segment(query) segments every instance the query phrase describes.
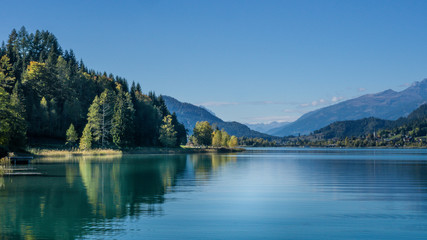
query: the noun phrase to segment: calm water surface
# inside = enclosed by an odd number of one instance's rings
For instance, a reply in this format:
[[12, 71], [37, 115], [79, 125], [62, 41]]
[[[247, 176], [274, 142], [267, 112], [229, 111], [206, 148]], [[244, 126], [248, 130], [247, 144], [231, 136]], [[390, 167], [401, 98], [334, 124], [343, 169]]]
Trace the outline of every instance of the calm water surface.
[[427, 150], [319, 149], [305, 149], [277, 148], [273, 149], [253, 149], [239, 154], [165, 155], [139, 155], [97, 158], [93, 157], [69, 159], [65, 162], [58, 162], [53, 159], [38, 160], [33, 165], [43, 176], [0, 177], [0, 239], [26, 238], [31, 239], [427, 239]]

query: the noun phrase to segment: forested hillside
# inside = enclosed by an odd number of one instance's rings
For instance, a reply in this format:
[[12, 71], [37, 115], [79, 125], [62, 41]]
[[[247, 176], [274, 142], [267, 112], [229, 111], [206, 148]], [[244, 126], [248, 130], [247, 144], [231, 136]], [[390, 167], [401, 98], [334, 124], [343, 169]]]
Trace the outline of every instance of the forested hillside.
[[[127, 79], [104, 72], [98, 72], [87, 67], [82, 60], [77, 60], [72, 50], [63, 50], [54, 35], [47, 31], [38, 31], [29, 34], [23, 26], [19, 31], [12, 30], [6, 42], [0, 46], [0, 145], [4, 148], [16, 149], [24, 147], [29, 141], [34, 144], [43, 139], [54, 139], [65, 142], [67, 129], [70, 134], [74, 131], [80, 140], [81, 148], [102, 147], [160, 146], [175, 146], [186, 142], [186, 132], [184, 126], [177, 121], [176, 115], [170, 113], [167, 108], [163, 99], [152, 93], [144, 94], [140, 85], [133, 83], [129, 89]], [[74, 135], [68, 143], [78, 145]]]
[[228, 122], [224, 121], [213, 114], [204, 108], [188, 103], [181, 102], [174, 98], [169, 96], [162, 96], [168, 108], [169, 109], [177, 114], [178, 119], [183, 123], [188, 130], [190, 135], [197, 122], [202, 121], [206, 121], [213, 125], [215, 129], [216, 128], [223, 129], [229, 133], [238, 137], [260, 138], [272, 140], [275, 139], [279, 139], [278, 137], [274, 137], [267, 134], [262, 133], [252, 130], [247, 126], [238, 122]]
[[312, 134], [299, 137], [291, 137], [287, 139], [287, 145], [292, 146], [328, 146], [351, 147], [381, 147], [385, 146], [390, 147], [425, 147], [427, 143], [427, 104], [423, 104], [411, 113], [407, 117], [403, 117], [393, 121], [374, 118], [366, 118], [358, 120], [344, 121], [336, 122], [316, 131]]
[[427, 104], [423, 104], [407, 116], [398, 119], [394, 121], [375, 118], [366, 118], [358, 120], [341, 121], [335, 122], [321, 129], [314, 131], [314, 135], [318, 139], [330, 139], [335, 138], [342, 139], [346, 137], [361, 137], [376, 132], [381, 135], [387, 132], [393, 136], [400, 134], [416, 137], [421, 137], [427, 135]]
[[396, 121], [386, 120], [381, 119], [370, 117], [372, 118], [366, 118], [358, 120], [339, 121], [331, 124], [314, 132], [314, 134], [320, 138], [329, 139], [334, 138], [338, 138], [353, 137], [351, 136], [357, 137], [365, 135], [372, 134], [378, 130], [393, 127]]

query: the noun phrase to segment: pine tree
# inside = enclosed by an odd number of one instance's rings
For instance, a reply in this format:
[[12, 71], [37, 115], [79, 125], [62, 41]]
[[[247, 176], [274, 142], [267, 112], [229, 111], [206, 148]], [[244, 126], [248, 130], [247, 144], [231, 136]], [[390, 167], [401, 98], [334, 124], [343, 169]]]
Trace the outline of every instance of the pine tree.
[[162, 96], [159, 96], [157, 99], [157, 106], [160, 112], [162, 118], [163, 118], [168, 115], [170, 115], [170, 113]]
[[139, 84], [138, 83], [135, 92], [134, 90], [134, 95], [135, 99], [133, 100], [134, 104], [135, 112], [135, 131], [134, 129], [135, 137], [135, 142], [136, 146], [152, 146], [158, 144], [159, 129], [162, 121], [161, 120], [159, 112], [156, 107], [153, 106], [151, 101], [148, 96], [142, 94], [138, 89]]
[[22, 148], [25, 142], [26, 128], [25, 124], [25, 120], [11, 103], [10, 95], [0, 86], [0, 145], [7, 147], [11, 149], [18, 149]]
[[38, 114], [40, 115], [40, 128], [39, 130], [41, 135], [42, 135], [46, 136], [48, 131], [49, 131], [50, 126], [49, 125], [49, 107], [47, 101], [45, 97], [43, 97], [41, 98], [39, 106], [40, 106], [40, 110]]
[[120, 148], [121, 148], [133, 145], [134, 135], [134, 108], [129, 93], [125, 93], [121, 90], [116, 98], [116, 101], [114, 109], [114, 113], [112, 121], [112, 125], [111, 134], [115, 145]]
[[6, 46], [3, 40], [2, 43], [0, 47], [0, 56], [6, 55]]
[[169, 147], [174, 147], [176, 146], [177, 138], [177, 133], [174, 128], [174, 126], [172, 123], [172, 117], [173, 116], [169, 115], [165, 117], [164, 116], [163, 123], [160, 128], [160, 133], [159, 140], [162, 146]]
[[22, 90], [20, 82], [16, 82], [12, 92], [11, 99], [11, 103], [14, 108], [18, 111], [20, 115], [24, 117], [26, 114], [25, 101], [24, 94]]
[[86, 125], [83, 131], [82, 136], [80, 139], [80, 143], [79, 148], [82, 150], [90, 150], [92, 147], [92, 135], [91, 130], [89, 124], [86, 124]]
[[100, 124], [101, 136], [101, 145], [102, 147], [106, 147], [110, 143], [110, 139], [111, 133], [110, 133], [112, 125], [112, 119], [114, 112], [114, 93], [107, 89], [101, 94], [100, 99], [100, 106], [101, 120]]
[[71, 122], [70, 126], [66, 132], [66, 144], [69, 145], [74, 146], [78, 139], [78, 136], [73, 124]]
[[83, 129], [85, 124], [86, 120], [83, 116], [83, 110], [81, 104], [78, 99], [79, 98], [75, 97], [70, 96], [64, 103], [62, 108], [62, 112], [61, 116], [62, 126], [69, 126], [69, 124], [73, 123], [76, 129]]
[[10, 103], [11, 107], [15, 113], [16, 117], [13, 125], [14, 133], [10, 141], [10, 145], [16, 148], [21, 148], [25, 146], [26, 141], [27, 123], [25, 120], [25, 114], [26, 116], [24, 101], [22, 91], [20, 87], [20, 83], [16, 82], [15, 86], [12, 92], [10, 99]]
[[187, 130], [186, 130], [184, 125], [179, 122], [177, 118], [175, 111], [172, 115], [172, 123], [177, 134], [176, 138], [177, 138], [176, 146], [183, 145], [185, 145], [187, 142]]
[[22, 69], [19, 63], [20, 63], [20, 58], [18, 42], [18, 34], [16, 30], [17, 29], [12, 29], [11, 33], [7, 42], [6, 49], [6, 55], [10, 58], [10, 62], [12, 66], [13, 76], [14, 74], [15, 78], [20, 79], [20, 75], [22, 71]]
[[139, 83], [137, 83], [136, 87], [136, 91], [140, 92], [141, 93], [142, 93], [142, 89]]
[[0, 87], [0, 146], [3, 146], [8, 147], [10, 142], [10, 139], [13, 133], [12, 130], [12, 125], [10, 109], [8, 107], [10, 100], [10, 98], [8, 94], [4, 89], [5, 88]]
[[63, 106], [67, 100], [75, 98], [76, 95], [75, 90], [71, 85], [70, 76], [70, 72], [65, 61], [62, 56], [57, 56], [55, 66], [51, 66], [52, 70], [51, 70], [55, 75], [55, 76], [58, 81], [59, 89], [58, 89], [56, 98], [58, 101], [58, 106]]
[[136, 85], [134, 81], [133, 80], [131, 86], [130, 90], [131, 98], [134, 98], [134, 95], [136, 91]]
[[60, 128], [58, 119], [59, 118], [58, 113], [58, 108], [57, 103], [54, 98], [49, 101], [49, 126], [48, 130], [49, 136], [62, 137], [63, 137], [63, 131], [60, 132], [56, 131]]
[[99, 143], [101, 139], [102, 133], [101, 129], [102, 115], [100, 107], [100, 100], [98, 96], [95, 96], [95, 98], [89, 108], [89, 110], [87, 116], [87, 126], [88, 124], [90, 131], [91, 129], [91, 133], [94, 142]]
[[12, 90], [15, 84], [15, 78], [13, 75], [12, 66], [10, 63], [10, 58], [5, 55], [1, 57], [0, 62], [0, 87], [3, 87], [5, 91], [9, 93], [10, 95], [12, 92]]

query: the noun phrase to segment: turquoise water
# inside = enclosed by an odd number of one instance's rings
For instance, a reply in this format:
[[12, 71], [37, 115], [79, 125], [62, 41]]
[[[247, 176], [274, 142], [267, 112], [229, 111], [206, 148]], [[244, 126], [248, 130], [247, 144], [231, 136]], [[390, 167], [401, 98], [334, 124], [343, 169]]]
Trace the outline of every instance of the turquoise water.
[[38, 160], [31, 166], [45, 175], [38, 176], [0, 177], [0, 239], [26, 238], [31, 239], [425, 239], [427, 235], [427, 150], [367, 149], [321, 149], [263, 148], [235, 154], [151, 155], [135, 155], [119, 157], [91, 157], [70, 159], [65, 162], [59, 162], [54, 159]]

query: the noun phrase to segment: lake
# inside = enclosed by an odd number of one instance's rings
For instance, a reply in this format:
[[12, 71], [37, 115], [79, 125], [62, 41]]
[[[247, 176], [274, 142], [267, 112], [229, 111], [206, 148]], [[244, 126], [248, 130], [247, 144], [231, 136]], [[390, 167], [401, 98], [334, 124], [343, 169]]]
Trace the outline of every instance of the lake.
[[427, 150], [413, 149], [351, 149], [255, 148], [241, 153], [223, 154], [131, 155], [111, 157], [75, 157], [62, 162], [55, 159], [38, 159], [30, 166], [45, 175], [39, 176], [0, 177], [0, 239], [26, 238], [31, 239], [419, 239], [427, 237]]

